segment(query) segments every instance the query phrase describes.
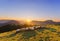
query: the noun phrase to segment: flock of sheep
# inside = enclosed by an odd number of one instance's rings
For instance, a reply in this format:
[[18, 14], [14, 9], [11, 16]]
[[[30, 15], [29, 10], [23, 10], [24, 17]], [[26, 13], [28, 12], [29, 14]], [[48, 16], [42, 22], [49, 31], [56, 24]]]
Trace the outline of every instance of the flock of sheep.
[[40, 29], [42, 27], [38, 26], [34, 26], [36, 27], [29, 27], [18, 29], [17, 28], [16, 32], [21, 31], [23, 31], [28, 30], [26, 31], [31, 30]]

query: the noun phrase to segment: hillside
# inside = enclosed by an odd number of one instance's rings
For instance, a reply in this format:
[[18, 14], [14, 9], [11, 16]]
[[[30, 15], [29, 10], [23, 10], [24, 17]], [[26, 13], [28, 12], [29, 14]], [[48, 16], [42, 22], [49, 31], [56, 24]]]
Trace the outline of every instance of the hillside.
[[37, 24], [41, 25], [41, 23], [43, 27], [43, 23], [45, 26], [46, 24], [46, 26], [42, 28], [42, 27], [40, 28], [31, 30], [32, 28], [31, 29], [23, 30], [16, 30], [18, 29], [27, 28], [28, 27], [29, 29], [29, 26], [25, 24], [26, 25], [21, 26], [20, 23], [20, 22], [13, 20], [2, 20], [4, 21], [0, 21], [0, 24], [2, 24], [0, 27], [0, 41], [60, 41], [60, 22], [55, 22], [50, 20], [46, 21], [33, 21], [32, 23], [36, 24], [37, 26]]
[[12, 20], [0, 20], [0, 33], [6, 32], [18, 29], [19, 27], [20, 29], [20, 23], [18, 21]]
[[[43, 28], [34, 30], [24, 31], [16, 32], [16, 30], [11, 31], [3, 33], [0, 34], [0, 41], [60, 41], [60, 25], [50, 25], [46, 26], [46, 28]], [[50, 27], [50, 28], [49, 29], [49, 27]]]
[[60, 23], [60, 22], [56, 22], [52, 20], [47, 20], [45, 21], [33, 21], [30, 23], [37, 25], [49, 25], [47, 24], [59, 25]]

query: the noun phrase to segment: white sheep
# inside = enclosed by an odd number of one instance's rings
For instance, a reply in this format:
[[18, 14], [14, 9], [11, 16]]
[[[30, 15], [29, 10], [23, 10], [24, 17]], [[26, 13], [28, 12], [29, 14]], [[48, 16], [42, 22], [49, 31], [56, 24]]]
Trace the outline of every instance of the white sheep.
[[20, 31], [22, 29], [17, 29], [16, 32]]

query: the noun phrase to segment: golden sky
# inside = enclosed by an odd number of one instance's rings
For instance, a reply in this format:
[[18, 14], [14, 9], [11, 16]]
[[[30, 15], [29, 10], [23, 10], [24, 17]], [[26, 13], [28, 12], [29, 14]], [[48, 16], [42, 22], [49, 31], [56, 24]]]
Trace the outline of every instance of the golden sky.
[[[25, 20], [30, 21], [34, 19], [29, 19], [19, 18], [7, 17], [0, 17], [0, 20], [22, 20], [27, 21]], [[45, 21], [47, 19], [41, 18], [40, 19], [36, 19], [34, 20], [41, 21]], [[60, 19], [55, 19], [57, 18], [53, 19], [53, 21], [55, 21], [60, 22]], [[51, 20], [50, 18], [49, 20]]]

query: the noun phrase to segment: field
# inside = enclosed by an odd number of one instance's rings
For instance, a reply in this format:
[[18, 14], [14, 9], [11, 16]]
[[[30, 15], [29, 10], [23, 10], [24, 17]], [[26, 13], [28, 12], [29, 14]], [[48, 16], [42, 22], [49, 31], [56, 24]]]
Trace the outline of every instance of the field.
[[47, 25], [46, 28], [43, 28], [34, 30], [30, 31], [32, 30], [28, 31], [24, 31], [16, 32], [16, 30], [11, 31], [3, 33], [0, 33], [0, 41], [60, 41], [60, 25]]

